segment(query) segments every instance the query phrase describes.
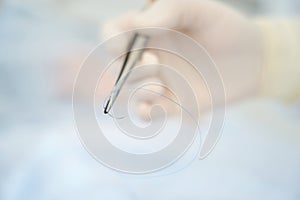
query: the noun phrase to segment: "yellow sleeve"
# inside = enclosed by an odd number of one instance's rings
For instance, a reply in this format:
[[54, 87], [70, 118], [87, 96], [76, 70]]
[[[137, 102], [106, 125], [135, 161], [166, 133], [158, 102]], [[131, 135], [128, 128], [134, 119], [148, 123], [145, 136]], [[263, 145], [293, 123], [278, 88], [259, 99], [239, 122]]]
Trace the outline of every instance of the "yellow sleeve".
[[293, 101], [300, 97], [300, 19], [257, 19], [256, 23], [261, 27], [263, 35], [264, 60], [262, 78], [262, 87], [261, 94], [282, 99], [288, 101]]

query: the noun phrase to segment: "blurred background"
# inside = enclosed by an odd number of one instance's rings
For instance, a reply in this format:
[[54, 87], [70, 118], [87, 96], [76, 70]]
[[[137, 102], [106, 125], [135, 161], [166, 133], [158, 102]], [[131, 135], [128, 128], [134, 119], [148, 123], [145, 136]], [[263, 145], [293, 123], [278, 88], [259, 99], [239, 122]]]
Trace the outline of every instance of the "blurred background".
[[[242, 102], [229, 108], [227, 120], [222, 138], [212, 155], [203, 161], [197, 161], [180, 173], [170, 176], [155, 178], [139, 178], [122, 175], [105, 168], [98, 163], [84, 150], [75, 132], [72, 111], [71, 99], [72, 85], [78, 68], [90, 50], [98, 44], [101, 24], [106, 20], [130, 10], [141, 8], [144, 2], [140, 0], [109, 0], [0, 0], [0, 199], [161, 199], [300, 199], [300, 129], [299, 125], [300, 115], [300, 103], [288, 106], [275, 100], [267, 99], [253, 99]], [[300, 0], [223, 0], [251, 16], [261, 15], [280, 16], [292, 16], [300, 13]]]

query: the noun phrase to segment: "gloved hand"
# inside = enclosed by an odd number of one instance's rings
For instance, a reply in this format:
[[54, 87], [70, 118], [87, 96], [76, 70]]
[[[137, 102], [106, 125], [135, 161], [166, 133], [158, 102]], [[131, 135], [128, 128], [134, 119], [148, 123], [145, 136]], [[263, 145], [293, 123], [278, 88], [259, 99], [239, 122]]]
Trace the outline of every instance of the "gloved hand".
[[[157, 0], [151, 7], [144, 11], [138, 12], [131, 12], [111, 20], [104, 24], [102, 31], [104, 39], [127, 30], [146, 27], [158, 27], [172, 29], [182, 32], [195, 40], [205, 48], [215, 62], [223, 79], [226, 92], [226, 96], [227, 102], [251, 95], [258, 91], [260, 85], [261, 69], [261, 36], [260, 29], [249, 20], [238, 12], [221, 3], [210, 0]], [[152, 51], [146, 51], [138, 64], [153, 63], [163, 63], [181, 70], [189, 70], [190, 66], [178, 59], [171, 58], [168, 54]], [[167, 109], [174, 110], [173, 106], [170, 105], [161, 98], [147, 96], [140, 98], [138, 105], [138, 112], [141, 117], [145, 119], [149, 118], [149, 112], [153, 104], [164, 104]], [[181, 84], [159, 71], [155, 73], [142, 73], [129, 84], [138, 85], [144, 81], [155, 80], [159, 79], [163, 83], [167, 85]], [[204, 80], [198, 80], [191, 86], [197, 91], [202, 91], [196, 94], [199, 101], [200, 107], [203, 111], [210, 105], [210, 96], [205, 84]], [[188, 48], [174, 40], [171, 35], [156, 35], [153, 33], [149, 33], [152, 41], [157, 43], [168, 42], [173, 42], [176, 48]], [[129, 38], [124, 38], [124, 43], [111, 48], [117, 54], [121, 49], [126, 47]], [[157, 89], [161, 92], [167, 92], [160, 88], [152, 88]], [[192, 54], [195, 52], [187, 52]]]

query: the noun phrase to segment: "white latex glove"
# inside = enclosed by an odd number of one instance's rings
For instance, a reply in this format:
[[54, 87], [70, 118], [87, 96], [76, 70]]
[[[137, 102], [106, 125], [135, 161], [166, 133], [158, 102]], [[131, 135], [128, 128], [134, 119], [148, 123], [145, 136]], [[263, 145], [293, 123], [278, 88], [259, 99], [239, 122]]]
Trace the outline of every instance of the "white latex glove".
[[[252, 94], [256, 92], [260, 85], [261, 63], [261, 34], [259, 29], [246, 18], [234, 10], [221, 3], [209, 0], [157, 0], [151, 7], [144, 11], [138, 12], [131, 12], [111, 20], [106, 23], [102, 29], [104, 39], [124, 31], [137, 28], [150, 27], [159, 27], [177, 30], [193, 38], [206, 49], [216, 63], [223, 79], [225, 86], [227, 102], [238, 99]], [[169, 55], [156, 52], [145, 52], [139, 64], [152, 63], [162, 63], [183, 70], [189, 70], [190, 67], [179, 59], [174, 58], [170, 59]], [[204, 110], [209, 107], [210, 101], [210, 97], [203, 80], [196, 80], [192, 86], [197, 91], [197, 95], [201, 109]], [[158, 79], [167, 85], [181, 83], [174, 81], [162, 72], [155, 73], [144, 73], [129, 83], [138, 85], [145, 80]], [[141, 97], [139, 104], [139, 113], [143, 118], [147, 119], [152, 104], [170, 104], [167, 102], [163, 102], [162, 98], [146, 97]], [[173, 42], [177, 48], [186, 48], [172, 39], [172, 36], [164, 35], [150, 35], [151, 41], [159, 43], [166, 42]], [[128, 38], [124, 38], [124, 43], [112, 48], [116, 53], [121, 49], [126, 47]], [[166, 105], [167, 109], [174, 110], [173, 106]], [[195, 52], [187, 52], [192, 54]]]

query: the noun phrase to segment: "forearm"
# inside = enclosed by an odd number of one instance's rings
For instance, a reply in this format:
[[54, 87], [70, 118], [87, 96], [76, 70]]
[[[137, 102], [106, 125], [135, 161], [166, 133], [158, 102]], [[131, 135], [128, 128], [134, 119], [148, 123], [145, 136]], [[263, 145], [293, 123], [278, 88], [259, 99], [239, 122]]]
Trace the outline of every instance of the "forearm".
[[258, 19], [256, 21], [262, 29], [263, 37], [264, 57], [263, 55], [264, 61], [262, 75], [261, 94], [264, 95], [279, 98], [288, 101], [292, 101], [300, 96], [300, 20], [298, 19], [291, 20], [291, 19], [275, 19], [270, 20], [266, 19]]

